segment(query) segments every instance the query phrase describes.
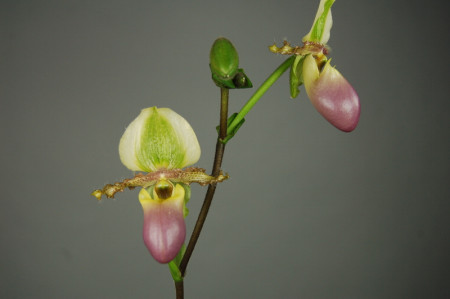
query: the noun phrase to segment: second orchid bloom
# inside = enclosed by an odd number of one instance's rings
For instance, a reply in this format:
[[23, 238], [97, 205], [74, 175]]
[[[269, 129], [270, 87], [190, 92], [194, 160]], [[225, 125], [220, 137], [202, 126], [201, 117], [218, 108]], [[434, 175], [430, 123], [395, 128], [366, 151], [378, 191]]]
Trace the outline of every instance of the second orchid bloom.
[[328, 42], [332, 25], [332, 20], [331, 7], [335, 0], [321, 0], [317, 13], [310, 32], [302, 39], [303, 43], [302, 47], [292, 47], [286, 41], [281, 48], [274, 45], [268, 48], [273, 52], [288, 55], [295, 55], [290, 74], [290, 83], [291, 97], [296, 98], [299, 92], [298, 87], [303, 84], [310, 100], [314, 106], [322, 116], [338, 129], [347, 132], [353, 131], [356, 127], [358, 123], [360, 114], [360, 102], [357, 93], [345, 78], [341, 74], [337, 69], [330, 64], [331, 60], [327, 58], [328, 50], [326, 43]]

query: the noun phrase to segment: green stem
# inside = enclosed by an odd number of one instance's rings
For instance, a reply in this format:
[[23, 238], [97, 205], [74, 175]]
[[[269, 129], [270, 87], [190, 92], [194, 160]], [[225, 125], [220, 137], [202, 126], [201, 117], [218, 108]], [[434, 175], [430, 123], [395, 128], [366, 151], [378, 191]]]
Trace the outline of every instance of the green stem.
[[174, 258], [174, 260], [170, 261], [168, 264], [172, 277], [175, 282], [178, 282], [183, 280], [181, 273], [177, 264]]
[[281, 76], [292, 64], [295, 58], [295, 54], [287, 59], [269, 76], [255, 92], [243, 107], [235, 118], [228, 127], [227, 131], [229, 135], [233, 130], [245, 116], [253, 107], [265, 93]]

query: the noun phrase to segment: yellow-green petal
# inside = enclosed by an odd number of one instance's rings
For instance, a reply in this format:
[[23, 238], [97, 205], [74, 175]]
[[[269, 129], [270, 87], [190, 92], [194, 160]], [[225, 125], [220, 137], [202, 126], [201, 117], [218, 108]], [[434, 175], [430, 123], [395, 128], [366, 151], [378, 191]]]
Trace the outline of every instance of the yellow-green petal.
[[201, 150], [196, 136], [192, 128], [186, 120], [174, 111], [168, 108], [162, 108], [151, 107], [142, 110], [140, 114], [127, 128], [120, 141], [119, 148], [119, 152], [122, 163], [131, 170], [151, 172], [161, 168], [181, 168], [196, 163], [200, 156]]
[[305, 58], [303, 62], [303, 73], [302, 73], [304, 85], [308, 95], [311, 93], [311, 89], [314, 85], [314, 83], [319, 77], [320, 73], [316, 61], [313, 56], [310, 54], [305, 57]]
[[335, 0], [321, 0], [319, 6], [317, 13], [310, 31], [308, 34], [304, 36], [302, 40], [303, 42], [308, 41], [316, 42], [322, 44], [326, 44], [330, 37], [330, 33], [332, 25], [332, 18], [331, 7]]

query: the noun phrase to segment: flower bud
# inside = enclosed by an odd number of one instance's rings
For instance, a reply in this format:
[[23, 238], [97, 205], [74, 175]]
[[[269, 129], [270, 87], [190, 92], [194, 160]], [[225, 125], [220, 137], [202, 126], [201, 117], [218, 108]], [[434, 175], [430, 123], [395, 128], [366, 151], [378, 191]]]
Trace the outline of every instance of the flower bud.
[[221, 78], [225, 79], [233, 77], [236, 73], [238, 69], [239, 61], [238, 53], [231, 42], [225, 38], [217, 38], [212, 46], [210, 53], [210, 68], [213, 73]]
[[342, 76], [338, 70], [330, 65], [330, 60], [328, 60], [320, 72], [316, 61], [312, 54], [305, 57], [303, 64], [303, 78], [306, 91], [312, 103], [319, 113], [333, 125], [342, 131], [349, 132], [355, 129], [358, 123], [360, 114], [360, 103], [359, 98], [356, 92], [346, 79]]
[[200, 156], [201, 150], [196, 136], [192, 128], [186, 120], [169, 108], [162, 108], [150, 107], [142, 110], [138, 117], [127, 127], [120, 141], [119, 148], [120, 159], [125, 166], [131, 170], [151, 172], [161, 168], [181, 168], [196, 163]]
[[152, 191], [153, 199], [145, 188], [141, 189], [139, 196], [139, 200], [142, 206], [144, 214], [143, 235], [144, 242], [147, 248], [155, 260], [161, 263], [168, 263], [176, 257], [184, 242], [186, 233], [186, 229], [184, 220], [183, 211], [185, 196], [185, 189], [178, 183], [173, 189], [172, 195], [166, 199], [159, 198], [155, 187]]

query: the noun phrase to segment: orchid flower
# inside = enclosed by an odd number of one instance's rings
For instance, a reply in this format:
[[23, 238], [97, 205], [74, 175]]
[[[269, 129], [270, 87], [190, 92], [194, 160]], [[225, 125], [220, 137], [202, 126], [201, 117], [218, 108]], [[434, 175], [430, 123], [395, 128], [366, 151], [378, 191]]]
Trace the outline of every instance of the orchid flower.
[[291, 97], [295, 98], [299, 93], [298, 87], [304, 83], [306, 91], [311, 102], [321, 115], [333, 125], [342, 131], [349, 132], [355, 129], [358, 123], [360, 114], [360, 102], [357, 93], [349, 83], [335, 67], [330, 64], [331, 60], [327, 58], [328, 48], [326, 44], [330, 37], [330, 31], [333, 23], [332, 18], [331, 7], [335, 0], [321, 0], [314, 22], [309, 33], [303, 37], [303, 47], [292, 47], [289, 43], [285, 41], [283, 46], [279, 48], [275, 44], [269, 47], [272, 52], [281, 54], [292, 55], [296, 55], [295, 59], [291, 67], [290, 80]]
[[194, 182], [204, 185], [223, 181], [228, 177], [221, 174], [217, 177], [212, 177], [206, 174], [204, 169], [196, 168], [182, 168], [196, 163], [200, 157], [201, 151], [197, 138], [192, 128], [186, 120], [169, 108], [160, 108], [153, 107], [142, 110], [138, 117], [127, 127], [120, 141], [119, 148], [120, 159], [125, 166], [131, 170], [148, 172], [148, 174], [138, 174], [133, 178], [112, 184], [106, 185], [103, 189], [95, 190], [92, 194], [100, 200], [102, 195], [112, 198], [117, 192], [121, 192], [126, 188], [142, 187], [138, 197], [144, 211], [143, 235], [144, 243], [154, 259], [161, 263], [168, 263], [175, 258], [184, 244], [186, 233], [184, 218], [188, 212], [186, 204], [190, 197], [190, 183]]

